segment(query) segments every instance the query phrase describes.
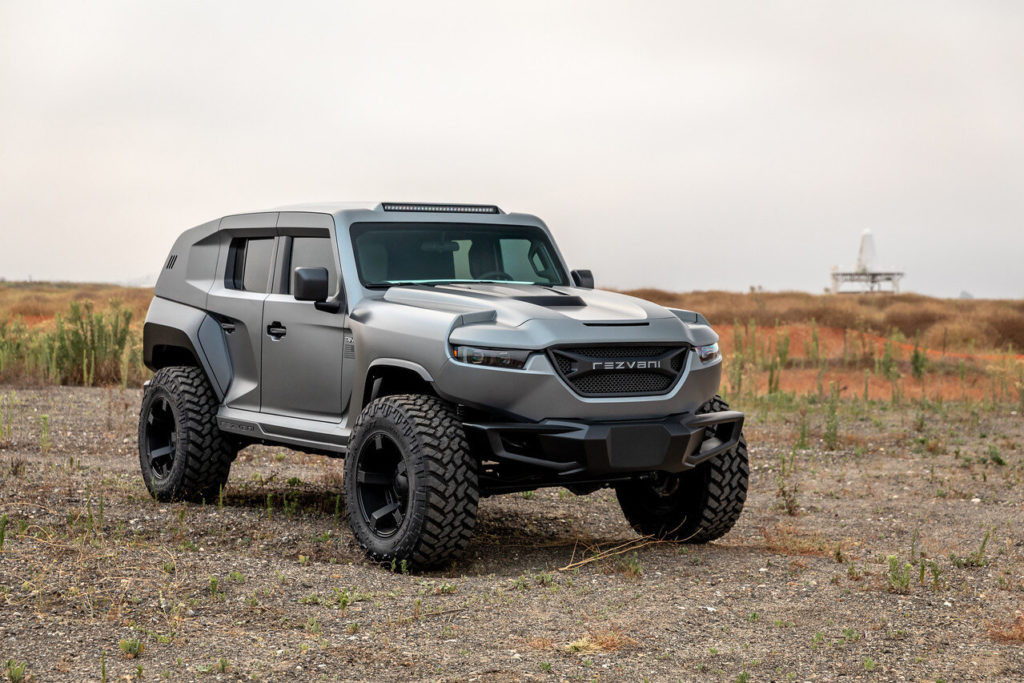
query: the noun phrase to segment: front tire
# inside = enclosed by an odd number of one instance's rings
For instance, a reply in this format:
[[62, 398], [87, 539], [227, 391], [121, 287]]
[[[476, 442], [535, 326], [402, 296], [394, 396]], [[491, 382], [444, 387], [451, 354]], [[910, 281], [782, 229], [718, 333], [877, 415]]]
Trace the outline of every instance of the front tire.
[[[746, 441], [741, 434], [738, 444], [732, 449], [719, 455], [689, 471], [677, 474], [659, 473], [654, 482], [629, 482], [616, 486], [617, 496], [624, 514], [633, 528], [640, 534], [698, 544], [706, 543], [722, 537], [734, 526], [743, 508], [747, 494], [749, 471]], [[728, 411], [728, 404], [717, 395], [696, 412], [701, 413]]]
[[144, 394], [140, 413], [139, 440], [140, 465], [144, 481], [151, 495], [161, 501], [186, 500], [215, 500], [227, 481], [231, 464], [237, 452], [233, 445], [221, 432], [216, 423], [218, 401], [208, 380], [200, 367], [174, 366], [160, 369], [149, 383]]
[[348, 520], [357, 540], [372, 559], [385, 564], [404, 561], [418, 569], [435, 568], [448, 563], [466, 548], [475, 524], [479, 496], [476, 461], [471, 457], [462, 426], [449, 404], [433, 396], [421, 395], [393, 395], [376, 399], [364, 409], [353, 430], [344, 466], [344, 486]]

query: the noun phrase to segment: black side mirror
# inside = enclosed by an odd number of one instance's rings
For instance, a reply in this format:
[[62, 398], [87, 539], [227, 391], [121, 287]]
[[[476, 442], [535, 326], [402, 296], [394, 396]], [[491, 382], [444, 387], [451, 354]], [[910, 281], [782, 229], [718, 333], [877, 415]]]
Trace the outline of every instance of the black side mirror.
[[593, 289], [595, 285], [593, 274], [590, 270], [573, 270], [571, 273], [572, 280], [576, 286], [582, 288]]
[[300, 267], [294, 269], [292, 284], [292, 292], [295, 299], [301, 301], [324, 302], [328, 297], [328, 272], [326, 268], [320, 267]]

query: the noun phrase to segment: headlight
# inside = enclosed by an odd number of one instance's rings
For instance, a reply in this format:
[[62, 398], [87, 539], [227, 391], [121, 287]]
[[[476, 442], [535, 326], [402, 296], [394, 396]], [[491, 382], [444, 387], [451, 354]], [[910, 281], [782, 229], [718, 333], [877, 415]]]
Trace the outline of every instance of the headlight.
[[695, 347], [699, 358], [702, 363], [708, 363], [718, 358], [720, 354], [719, 351], [719, 347], [718, 343]]
[[497, 349], [478, 348], [467, 346], [457, 346], [452, 349], [453, 359], [467, 364], [516, 369], [520, 369], [524, 367], [531, 351], [523, 350]]

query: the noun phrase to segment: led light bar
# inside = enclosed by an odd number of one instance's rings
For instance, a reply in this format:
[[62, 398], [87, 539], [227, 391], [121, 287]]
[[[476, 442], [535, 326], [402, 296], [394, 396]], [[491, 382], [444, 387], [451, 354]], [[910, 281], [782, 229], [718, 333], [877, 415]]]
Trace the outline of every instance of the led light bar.
[[501, 213], [500, 209], [494, 205], [436, 204], [410, 203], [382, 203], [383, 211], [414, 212], [448, 213], [496, 214]]

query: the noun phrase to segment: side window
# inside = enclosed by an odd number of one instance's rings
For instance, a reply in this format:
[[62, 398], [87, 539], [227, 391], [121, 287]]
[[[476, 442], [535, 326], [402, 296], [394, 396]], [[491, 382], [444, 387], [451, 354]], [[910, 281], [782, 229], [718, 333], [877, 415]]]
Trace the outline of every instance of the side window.
[[327, 269], [328, 275], [328, 291], [332, 294], [337, 291], [338, 274], [336, 270], [335, 260], [332, 251], [334, 247], [329, 237], [294, 237], [292, 241], [292, 246], [288, 281], [286, 294], [291, 292], [295, 269], [301, 267], [322, 267]]
[[225, 283], [228, 288], [254, 292], [268, 292], [274, 238], [256, 238], [254, 239], [239, 239], [232, 242]]

